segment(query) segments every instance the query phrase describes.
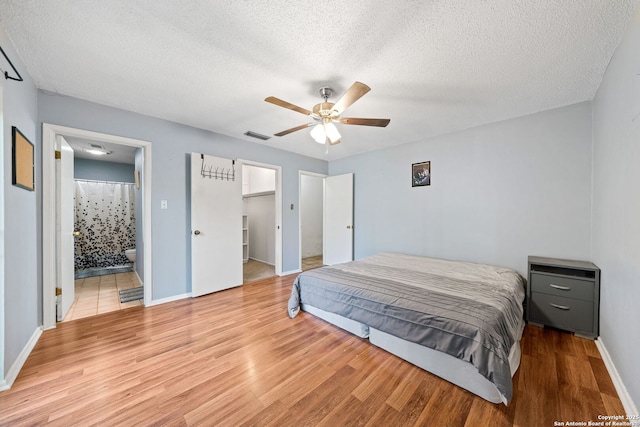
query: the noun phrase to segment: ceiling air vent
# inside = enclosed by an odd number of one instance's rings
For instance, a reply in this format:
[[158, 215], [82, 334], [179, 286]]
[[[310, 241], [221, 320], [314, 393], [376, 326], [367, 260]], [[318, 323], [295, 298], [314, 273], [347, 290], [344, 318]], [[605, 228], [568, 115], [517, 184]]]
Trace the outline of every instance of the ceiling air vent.
[[248, 131], [243, 134], [245, 135], [262, 140], [266, 140], [270, 139], [270, 137], [265, 135], [260, 134], [252, 131]]
[[83, 148], [83, 151], [95, 155], [107, 155], [112, 153], [113, 152], [106, 150], [104, 146], [97, 144], [89, 143], [89, 147], [87, 148]]

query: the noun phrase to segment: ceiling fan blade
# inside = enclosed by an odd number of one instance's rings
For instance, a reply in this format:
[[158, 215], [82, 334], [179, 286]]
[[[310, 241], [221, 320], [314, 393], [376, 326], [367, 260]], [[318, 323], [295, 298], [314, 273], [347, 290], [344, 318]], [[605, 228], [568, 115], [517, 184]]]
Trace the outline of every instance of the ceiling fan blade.
[[335, 104], [333, 108], [335, 110], [340, 114], [369, 91], [372, 90], [368, 86], [360, 82], [356, 81], [345, 93]]
[[375, 126], [380, 127], [386, 127], [390, 123], [390, 119], [365, 118], [339, 118], [337, 121], [342, 124], [353, 125]]
[[311, 111], [287, 102], [275, 97], [270, 96], [270, 97], [265, 98], [265, 101], [273, 104], [279, 106], [298, 112], [307, 115], [311, 115], [312, 113]]
[[304, 124], [287, 130], [274, 134], [276, 136], [284, 136], [299, 130], [301, 130], [311, 126], [315, 125], [315, 123], [310, 123], [308, 124]]

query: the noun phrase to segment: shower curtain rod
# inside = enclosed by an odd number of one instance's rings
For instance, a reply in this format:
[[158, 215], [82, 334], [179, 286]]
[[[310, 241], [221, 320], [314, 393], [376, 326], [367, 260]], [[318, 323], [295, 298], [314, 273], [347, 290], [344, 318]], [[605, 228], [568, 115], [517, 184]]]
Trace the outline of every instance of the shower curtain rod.
[[98, 180], [78, 179], [74, 179], [74, 181], [78, 181], [95, 183], [99, 183], [116, 184], [124, 184], [133, 185], [136, 183], [130, 182], [122, 182], [112, 181]]

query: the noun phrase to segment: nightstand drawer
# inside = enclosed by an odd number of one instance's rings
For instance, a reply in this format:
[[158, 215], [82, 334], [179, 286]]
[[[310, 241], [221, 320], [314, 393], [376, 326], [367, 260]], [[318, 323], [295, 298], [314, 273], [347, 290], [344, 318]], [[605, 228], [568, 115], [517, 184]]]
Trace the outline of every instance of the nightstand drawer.
[[541, 293], [532, 293], [530, 301], [529, 314], [529, 320], [567, 330], [593, 333], [593, 319], [594, 311], [592, 302], [549, 295]]
[[531, 278], [531, 291], [567, 298], [572, 298], [587, 301], [594, 301], [594, 291], [595, 285], [594, 281], [569, 278], [531, 272], [530, 276]]

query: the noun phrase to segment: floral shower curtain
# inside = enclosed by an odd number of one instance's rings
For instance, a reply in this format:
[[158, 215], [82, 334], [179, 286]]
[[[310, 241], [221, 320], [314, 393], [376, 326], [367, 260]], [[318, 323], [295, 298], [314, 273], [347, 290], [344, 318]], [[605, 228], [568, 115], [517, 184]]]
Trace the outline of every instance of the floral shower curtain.
[[75, 269], [80, 270], [96, 267], [106, 267], [124, 265], [128, 263], [124, 250], [135, 247], [135, 197], [133, 184], [75, 180], [75, 230], [81, 234], [75, 238]]

